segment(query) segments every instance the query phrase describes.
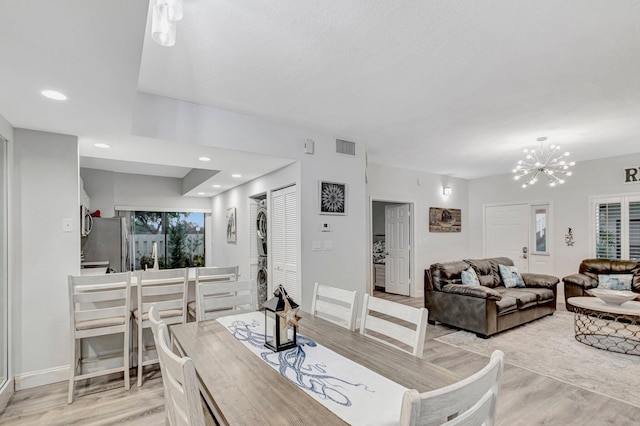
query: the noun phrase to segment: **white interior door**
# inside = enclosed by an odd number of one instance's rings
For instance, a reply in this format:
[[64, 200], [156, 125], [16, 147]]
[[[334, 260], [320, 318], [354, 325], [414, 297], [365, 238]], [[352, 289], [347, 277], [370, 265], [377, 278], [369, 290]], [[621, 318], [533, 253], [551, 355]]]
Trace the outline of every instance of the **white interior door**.
[[409, 204], [385, 205], [385, 246], [386, 250], [385, 269], [385, 291], [391, 293], [408, 296], [410, 295], [410, 215]]
[[271, 251], [272, 271], [268, 271], [272, 278], [273, 288], [282, 285], [294, 301], [300, 303], [297, 274], [298, 232], [298, 214], [296, 185], [272, 192], [271, 201]]
[[510, 257], [520, 272], [529, 272], [529, 238], [530, 222], [529, 218], [530, 208], [529, 204], [515, 204], [517, 205], [485, 206], [484, 241], [483, 257], [487, 258], [492, 257]]

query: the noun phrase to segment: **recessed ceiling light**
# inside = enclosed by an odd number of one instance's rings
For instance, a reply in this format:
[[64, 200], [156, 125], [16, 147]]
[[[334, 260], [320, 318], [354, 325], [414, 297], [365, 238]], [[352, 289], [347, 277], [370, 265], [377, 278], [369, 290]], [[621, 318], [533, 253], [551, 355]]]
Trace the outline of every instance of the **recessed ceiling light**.
[[60, 92], [53, 90], [44, 90], [40, 93], [44, 96], [50, 99], [62, 101], [67, 100], [67, 96]]
[[235, 178], [240, 178], [243, 176], [240, 174], [232, 174], [232, 177]]
[[197, 195], [205, 195], [205, 192], [198, 192]]
[[218, 184], [215, 184], [211, 186], [214, 188], [219, 188], [222, 186]]
[[198, 158], [201, 161], [206, 162], [211, 160], [210, 158], [205, 156], [202, 156]]
[[107, 149], [111, 147], [111, 145], [103, 143], [95, 143], [94, 146], [98, 148], [105, 149]]

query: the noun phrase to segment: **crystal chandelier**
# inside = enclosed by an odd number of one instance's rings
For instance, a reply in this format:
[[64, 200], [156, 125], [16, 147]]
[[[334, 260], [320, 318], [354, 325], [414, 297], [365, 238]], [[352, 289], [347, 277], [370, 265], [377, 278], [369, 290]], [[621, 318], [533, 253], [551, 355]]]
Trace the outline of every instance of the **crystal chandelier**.
[[181, 20], [183, 16], [183, 0], [156, 0], [152, 10], [152, 22], [151, 31], [152, 39], [162, 46], [169, 47], [175, 45], [176, 37], [176, 22]]
[[544, 175], [550, 187], [565, 183], [564, 177], [573, 175], [569, 168], [575, 165], [574, 161], [569, 162], [566, 158], [570, 155], [569, 152], [559, 153], [561, 147], [556, 145], [551, 145], [548, 151], [544, 150], [543, 143], [548, 138], [544, 137], [539, 137], [540, 147], [540, 151], [524, 149], [526, 156], [524, 160], [519, 160], [514, 170], [513, 168], [514, 179], [518, 181], [523, 180], [522, 188], [526, 188], [530, 185], [534, 184]]

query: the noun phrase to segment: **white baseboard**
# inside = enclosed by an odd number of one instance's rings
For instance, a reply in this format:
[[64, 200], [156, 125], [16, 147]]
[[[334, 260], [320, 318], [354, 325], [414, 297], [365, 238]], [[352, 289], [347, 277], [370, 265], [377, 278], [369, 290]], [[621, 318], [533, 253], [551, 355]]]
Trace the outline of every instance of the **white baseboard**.
[[63, 381], [68, 381], [70, 373], [69, 366], [65, 366], [31, 372], [15, 376], [15, 390], [17, 391], [21, 390]]
[[0, 413], [5, 408], [9, 400], [14, 392], [14, 380], [10, 378], [0, 390]]

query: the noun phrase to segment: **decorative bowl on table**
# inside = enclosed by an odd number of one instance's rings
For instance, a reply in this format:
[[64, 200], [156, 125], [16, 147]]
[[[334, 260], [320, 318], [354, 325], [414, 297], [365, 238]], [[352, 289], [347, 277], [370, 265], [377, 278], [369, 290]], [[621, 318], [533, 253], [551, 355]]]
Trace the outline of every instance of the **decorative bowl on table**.
[[640, 295], [631, 291], [622, 291], [606, 289], [599, 289], [595, 288], [585, 291], [589, 294], [602, 300], [607, 304], [620, 305], [625, 302], [633, 300]]

